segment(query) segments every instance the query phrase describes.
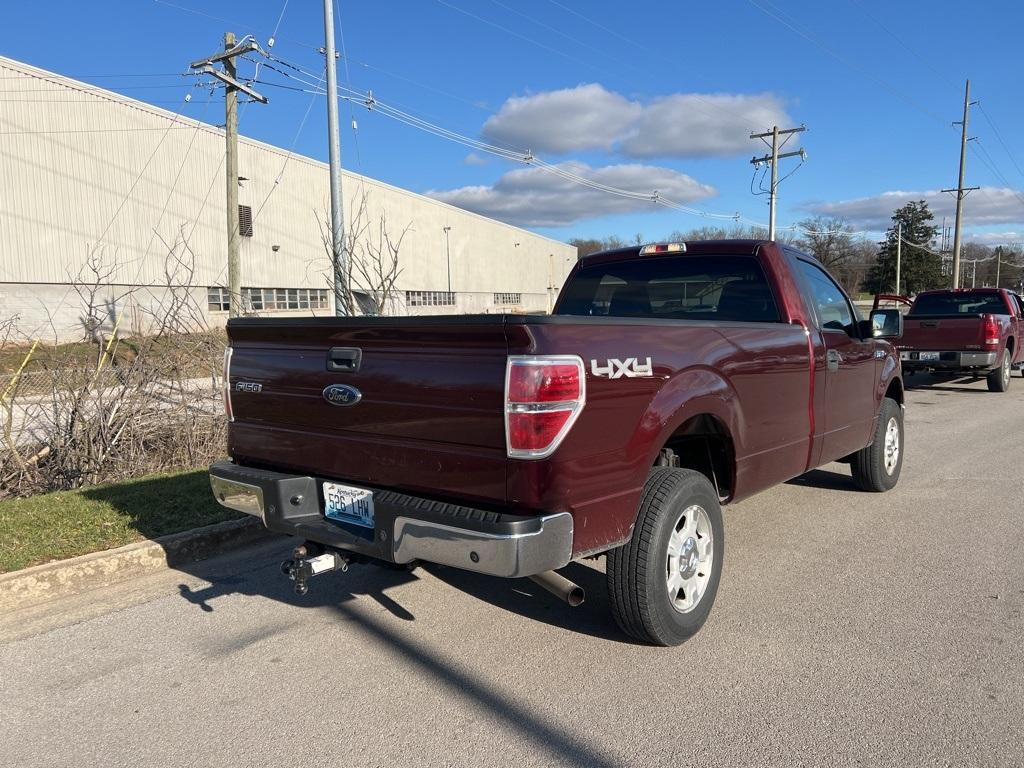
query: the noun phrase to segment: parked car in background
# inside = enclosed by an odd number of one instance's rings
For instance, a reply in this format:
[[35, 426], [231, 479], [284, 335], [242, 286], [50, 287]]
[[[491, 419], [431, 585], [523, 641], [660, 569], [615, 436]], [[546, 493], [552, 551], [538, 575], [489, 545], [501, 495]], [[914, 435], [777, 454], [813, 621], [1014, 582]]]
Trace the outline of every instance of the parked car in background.
[[979, 375], [986, 375], [989, 390], [1002, 393], [1009, 388], [1012, 369], [1024, 363], [1024, 349], [1020, 343], [1024, 332], [1024, 303], [1019, 295], [1004, 289], [986, 288], [929, 291], [919, 294], [913, 301], [905, 318], [903, 335], [898, 344], [903, 368], [905, 372], [930, 371]]
[[489, 316], [231, 319], [224, 377], [231, 460], [210, 467], [212, 490], [222, 504], [260, 517], [269, 528], [304, 540], [284, 569], [302, 593], [310, 576], [371, 559], [397, 565], [430, 562], [501, 577], [530, 577], [571, 603], [582, 601], [582, 590], [553, 571], [577, 559], [607, 554], [607, 586], [614, 617], [625, 633], [645, 642], [677, 645], [704, 625], [716, 596], [725, 552], [721, 504], [737, 501], [834, 460], [846, 460], [862, 490], [885, 491], [897, 484], [904, 456], [903, 391], [898, 354], [883, 336], [898, 337], [902, 316], [891, 309], [863, 322], [849, 298], [816, 259], [771, 241], [713, 241], [632, 247], [589, 255], [575, 265], [550, 316]]

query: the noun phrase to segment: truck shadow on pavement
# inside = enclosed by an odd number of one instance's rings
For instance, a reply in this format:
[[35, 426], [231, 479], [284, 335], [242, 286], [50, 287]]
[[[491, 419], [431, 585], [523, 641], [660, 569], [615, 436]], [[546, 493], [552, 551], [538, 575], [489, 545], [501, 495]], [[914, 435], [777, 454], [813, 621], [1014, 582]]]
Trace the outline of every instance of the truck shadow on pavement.
[[[356, 598], [367, 596], [405, 623], [415, 621], [413, 613], [386, 594], [387, 590], [419, 580], [416, 572], [380, 568], [370, 565], [354, 566], [348, 573], [317, 577], [304, 597], [294, 594], [291, 582], [279, 572], [279, 560], [288, 555], [294, 542], [283, 539], [253, 551], [223, 558], [221, 563], [199, 562], [176, 569], [210, 583], [198, 589], [183, 583], [178, 588], [182, 599], [208, 613], [214, 613], [216, 599], [231, 595], [263, 596], [290, 606], [330, 612], [351, 631], [364, 637], [370, 647], [385, 648], [399, 657], [403, 663], [448, 692], [451, 699], [460, 699], [514, 730], [540, 753], [547, 753], [551, 764], [579, 766], [611, 766], [616, 762], [589, 743], [590, 734], [571, 730], [534, 711], [515, 689], [502, 686], [513, 658], [494, 668], [494, 674], [473, 671], [430, 644], [431, 636], [422, 637], [394, 623]], [[569, 629], [614, 637], [620, 635], [614, 625], [596, 618], [606, 602], [596, 582], [604, 583], [602, 574], [584, 566], [569, 566], [564, 573], [597, 593], [591, 611], [571, 610], [528, 581], [508, 581], [483, 577], [431, 565], [425, 572], [451, 587], [515, 613]], [[267, 637], [266, 631], [257, 635], [243, 634], [218, 647], [214, 653], [227, 656]]]
[[790, 480], [785, 484], [829, 490], [847, 491], [861, 493], [849, 472], [844, 473], [823, 469], [816, 469]]
[[283, 539], [278, 543], [260, 548], [259, 566], [219, 573], [200, 563], [178, 565], [175, 569], [210, 582], [208, 586], [196, 589], [185, 583], [178, 584], [179, 596], [206, 612], [213, 612], [216, 598], [237, 594], [263, 597], [300, 608], [329, 608], [366, 596], [400, 620], [415, 621], [413, 613], [386, 593], [389, 589], [420, 581], [416, 573], [422, 570], [449, 587], [499, 609], [561, 629], [614, 642], [636, 644], [618, 629], [611, 617], [602, 573], [586, 565], [572, 563], [560, 572], [586, 590], [587, 601], [579, 608], [571, 608], [527, 579], [511, 580], [485, 576], [429, 563], [414, 572], [365, 564], [352, 566], [347, 574], [335, 573], [314, 578], [306, 595], [295, 595], [291, 581], [279, 572], [278, 563], [290, 554], [291, 539]]
[[987, 387], [983, 388], [970, 387], [969, 385], [984, 380], [984, 377], [977, 378], [952, 374], [942, 375], [919, 374], [911, 377], [904, 377], [904, 385], [906, 390], [930, 391], [964, 393], [990, 394]]

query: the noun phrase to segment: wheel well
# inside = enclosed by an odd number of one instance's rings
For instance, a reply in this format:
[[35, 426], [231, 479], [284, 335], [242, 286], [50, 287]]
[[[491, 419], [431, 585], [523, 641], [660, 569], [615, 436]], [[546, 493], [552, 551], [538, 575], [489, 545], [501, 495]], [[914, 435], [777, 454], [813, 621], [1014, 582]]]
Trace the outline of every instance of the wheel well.
[[708, 414], [702, 414], [690, 418], [676, 429], [659, 452], [655, 465], [681, 467], [702, 473], [715, 485], [721, 498], [728, 499], [733, 495], [735, 476], [735, 454], [733, 442], [728, 429], [719, 419]]
[[902, 406], [904, 403], [904, 392], [902, 384], [898, 378], [894, 378], [888, 386], [885, 397], [892, 399]]
[[1012, 336], [1008, 338], [1007, 344], [1007, 348], [1011, 354], [1015, 351], [1015, 341]]

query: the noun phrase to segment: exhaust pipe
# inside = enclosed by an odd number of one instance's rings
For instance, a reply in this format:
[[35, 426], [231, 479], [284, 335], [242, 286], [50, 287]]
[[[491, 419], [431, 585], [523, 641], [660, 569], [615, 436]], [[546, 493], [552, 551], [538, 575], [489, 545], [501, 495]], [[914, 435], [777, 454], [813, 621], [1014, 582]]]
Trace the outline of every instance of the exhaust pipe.
[[581, 587], [555, 571], [551, 570], [527, 577], [533, 582], [565, 602], [571, 607], [577, 607], [585, 601], [585, 590]]

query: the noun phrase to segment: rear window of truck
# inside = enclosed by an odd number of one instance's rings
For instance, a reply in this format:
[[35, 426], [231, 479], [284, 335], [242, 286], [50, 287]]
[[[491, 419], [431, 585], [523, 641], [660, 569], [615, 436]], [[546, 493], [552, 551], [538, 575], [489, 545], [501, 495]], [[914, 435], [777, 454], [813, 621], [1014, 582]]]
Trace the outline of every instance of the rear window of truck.
[[957, 314], [970, 315], [982, 313], [1009, 315], [1009, 310], [1001, 295], [994, 292], [958, 292], [952, 293], [923, 294], [916, 299], [908, 314], [913, 315], [953, 315]]
[[779, 322], [780, 316], [776, 301], [760, 264], [755, 258], [743, 256], [678, 256], [674, 257], [642, 257], [625, 261], [583, 266], [567, 284], [557, 314], [575, 315], [754, 322]]

